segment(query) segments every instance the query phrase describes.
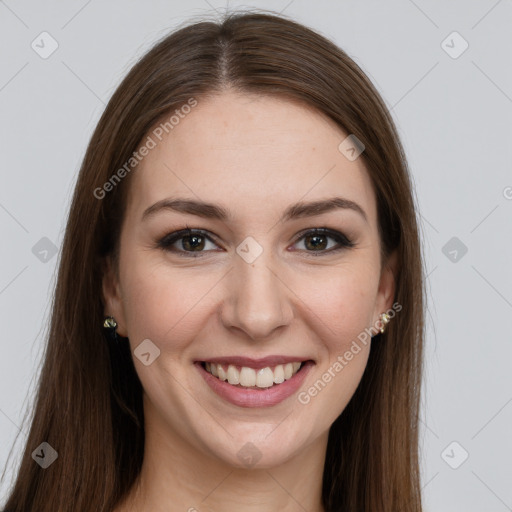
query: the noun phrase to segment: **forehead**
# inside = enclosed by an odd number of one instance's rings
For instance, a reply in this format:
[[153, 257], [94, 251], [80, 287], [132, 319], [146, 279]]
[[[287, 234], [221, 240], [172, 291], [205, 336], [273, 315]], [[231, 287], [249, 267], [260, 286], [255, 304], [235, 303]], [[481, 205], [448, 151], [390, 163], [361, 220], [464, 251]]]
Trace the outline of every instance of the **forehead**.
[[264, 216], [264, 211], [273, 220], [290, 204], [299, 201], [312, 201], [335, 196], [341, 196], [356, 202], [366, 211], [369, 222], [375, 222], [376, 208], [372, 184], [361, 157], [351, 162], [339, 151], [338, 146], [348, 135], [328, 117], [306, 105], [295, 101], [275, 97], [226, 92], [201, 100], [187, 113], [175, 118], [173, 126], [157, 138], [149, 132], [157, 144], [142, 160], [133, 173], [128, 202], [128, 213], [140, 217], [145, 209], [158, 201], [171, 196], [185, 197], [223, 205], [242, 221]]

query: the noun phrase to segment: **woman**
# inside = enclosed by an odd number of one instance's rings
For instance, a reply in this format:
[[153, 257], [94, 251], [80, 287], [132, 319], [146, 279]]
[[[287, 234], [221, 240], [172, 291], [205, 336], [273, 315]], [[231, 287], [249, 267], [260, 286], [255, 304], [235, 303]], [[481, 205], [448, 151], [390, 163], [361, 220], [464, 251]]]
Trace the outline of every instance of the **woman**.
[[5, 509], [12, 511], [89, 511], [196, 510], [421, 511], [418, 459], [418, 420], [424, 327], [423, 270], [412, 188], [402, 147], [385, 104], [363, 72], [343, 51], [315, 32], [279, 15], [234, 13], [220, 23], [202, 22], [189, 25], [166, 37], [134, 66], [112, 97], [92, 137], [79, 174], [64, 239], [47, 348], [31, 427], [20, 470]]

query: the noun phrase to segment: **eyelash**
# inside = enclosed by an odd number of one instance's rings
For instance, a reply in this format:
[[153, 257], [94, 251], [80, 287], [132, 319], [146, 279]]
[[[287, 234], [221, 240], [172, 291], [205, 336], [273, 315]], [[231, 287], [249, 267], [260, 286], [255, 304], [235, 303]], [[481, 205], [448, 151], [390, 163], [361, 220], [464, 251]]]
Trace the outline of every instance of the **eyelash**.
[[[177, 254], [181, 257], [195, 258], [199, 257], [203, 257], [205, 252], [211, 251], [190, 251], [180, 250], [170, 247], [176, 242], [186, 237], [195, 235], [205, 238], [215, 244], [214, 239], [209, 236], [206, 231], [198, 229], [192, 229], [188, 227], [168, 234], [158, 241], [157, 246], [163, 250]], [[301, 233], [299, 237], [295, 240], [294, 245], [299, 241], [303, 239], [307, 236], [322, 236], [333, 239], [338, 243], [338, 247], [325, 250], [313, 251], [304, 250], [309, 256], [316, 257], [337, 252], [344, 249], [352, 248], [356, 245], [343, 234], [337, 231], [326, 228], [314, 228]]]

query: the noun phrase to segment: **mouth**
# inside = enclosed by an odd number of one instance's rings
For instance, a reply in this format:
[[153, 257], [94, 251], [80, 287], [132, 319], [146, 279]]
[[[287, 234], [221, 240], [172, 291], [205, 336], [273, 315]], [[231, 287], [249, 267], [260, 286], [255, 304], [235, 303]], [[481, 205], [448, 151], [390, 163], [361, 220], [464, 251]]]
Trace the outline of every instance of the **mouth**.
[[242, 357], [225, 357], [193, 362], [202, 377], [211, 390], [222, 399], [238, 407], [250, 408], [275, 406], [295, 394], [303, 384], [309, 373], [316, 364], [314, 360], [302, 358], [298, 356], [270, 356], [259, 360]]
[[[227, 383], [235, 387], [247, 389], [266, 389], [278, 386], [291, 379], [302, 370], [306, 363], [313, 361], [310, 360], [300, 361], [294, 361], [284, 362], [280, 364], [270, 364], [263, 362], [244, 365], [214, 361], [200, 361], [199, 363], [203, 369], [217, 379]], [[262, 366], [263, 364], [267, 364], [267, 366]]]

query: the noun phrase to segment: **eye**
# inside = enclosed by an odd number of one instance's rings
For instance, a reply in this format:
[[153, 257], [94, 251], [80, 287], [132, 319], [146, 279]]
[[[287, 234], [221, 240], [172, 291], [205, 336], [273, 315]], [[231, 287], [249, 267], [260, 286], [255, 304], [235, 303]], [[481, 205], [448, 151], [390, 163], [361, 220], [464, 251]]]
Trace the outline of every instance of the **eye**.
[[[326, 228], [316, 228], [303, 233], [297, 240], [296, 245], [300, 240], [304, 241], [305, 250], [312, 256], [316, 257], [328, 253], [336, 252], [342, 249], [354, 247], [355, 244], [340, 232]], [[329, 239], [334, 240], [335, 243], [329, 246]]]
[[203, 230], [187, 228], [182, 230], [171, 233], [167, 235], [158, 242], [158, 247], [177, 254], [181, 256], [194, 257], [202, 256], [202, 255], [209, 242], [214, 248], [216, 245], [210, 237]]
[[[219, 247], [207, 233], [205, 230], [186, 228], [166, 235], [157, 243], [158, 247], [181, 256], [190, 257], [198, 257], [203, 256], [205, 252], [215, 251]], [[315, 257], [326, 254], [336, 252], [342, 249], [353, 247], [355, 244], [340, 232], [326, 228], [315, 228], [302, 233], [294, 245], [301, 241], [304, 241], [304, 251], [310, 255]], [[329, 239], [333, 240], [334, 244], [329, 245]], [[211, 244], [210, 249], [208, 249], [208, 244]]]

